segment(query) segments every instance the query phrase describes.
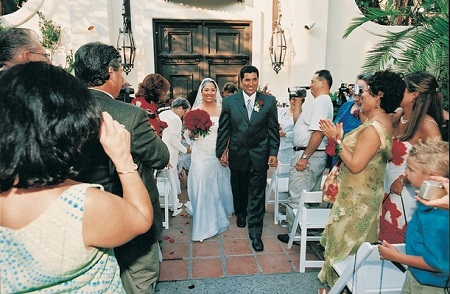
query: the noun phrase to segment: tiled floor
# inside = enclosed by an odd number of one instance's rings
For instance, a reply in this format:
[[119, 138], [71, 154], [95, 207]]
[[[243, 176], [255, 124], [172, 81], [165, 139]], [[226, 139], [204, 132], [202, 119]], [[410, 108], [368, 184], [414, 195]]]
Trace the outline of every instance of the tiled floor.
[[[264, 252], [255, 252], [252, 248], [247, 232], [247, 228], [237, 228], [236, 223], [236, 217], [232, 216], [230, 220], [231, 225], [228, 230], [219, 235], [201, 242], [194, 242], [190, 241], [191, 229], [191, 217], [184, 211], [176, 217], [170, 217], [170, 228], [164, 231], [164, 238], [161, 244], [163, 259], [161, 264], [160, 281], [224, 277], [242, 275], [267, 274], [297, 272], [299, 267], [299, 247], [295, 245], [288, 249], [287, 244], [280, 242], [277, 238], [278, 234], [287, 233], [287, 229], [273, 223], [273, 205], [269, 205], [265, 217], [262, 239], [264, 243]], [[309, 242], [307, 253], [307, 259], [318, 259], [322, 257], [323, 249], [318, 242]], [[186, 189], [183, 190], [179, 200], [183, 203], [187, 201]], [[319, 270], [306, 268], [306, 270]]]

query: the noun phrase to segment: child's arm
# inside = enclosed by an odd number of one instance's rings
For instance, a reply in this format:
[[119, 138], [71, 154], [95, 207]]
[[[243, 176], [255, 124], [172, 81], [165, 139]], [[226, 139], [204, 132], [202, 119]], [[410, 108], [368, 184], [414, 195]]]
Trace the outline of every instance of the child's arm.
[[379, 254], [381, 259], [389, 260], [403, 264], [408, 266], [429, 271], [437, 272], [437, 270], [429, 266], [424, 260], [422, 256], [417, 256], [407, 255], [397, 250], [394, 246], [384, 240], [381, 245], [378, 245]]

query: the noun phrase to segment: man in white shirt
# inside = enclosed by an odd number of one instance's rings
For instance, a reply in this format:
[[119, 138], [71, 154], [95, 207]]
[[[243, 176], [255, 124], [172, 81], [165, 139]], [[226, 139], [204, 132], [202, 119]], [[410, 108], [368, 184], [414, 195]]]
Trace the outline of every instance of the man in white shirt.
[[[293, 141], [294, 154], [291, 160], [291, 165], [289, 179], [289, 194], [288, 203], [286, 206], [286, 218], [288, 225], [288, 232], [290, 232], [294, 218], [293, 210], [297, 208], [302, 190], [313, 191], [320, 190], [320, 186], [323, 172], [325, 168], [327, 157], [326, 153], [324, 152], [327, 139], [320, 130], [319, 121], [323, 119], [333, 119], [333, 107], [330, 95], [330, 89], [332, 85], [332, 76], [328, 70], [317, 70], [312, 78], [310, 85], [311, 93], [314, 97], [313, 101], [309, 103], [302, 109], [302, 101], [301, 97], [295, 97]], [[281, 241], [287, 243], [289, 239], [288, 234], [280, 234], [277, 238]]]

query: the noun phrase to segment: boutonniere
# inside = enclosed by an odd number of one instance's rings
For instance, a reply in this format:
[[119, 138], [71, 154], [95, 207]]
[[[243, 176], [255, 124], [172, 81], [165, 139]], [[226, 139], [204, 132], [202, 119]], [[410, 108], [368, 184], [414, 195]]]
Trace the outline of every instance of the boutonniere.
[[360, 118], [360, 109], [357, 109], [353, 111], [352, 114], [352, 115], [358, 119]]
[[259, 111], [264, 104], [264, 100], [260, 99], [256, 101], [255, 100], [255, 104], [253, 108], [254, 111], [259, 112]]

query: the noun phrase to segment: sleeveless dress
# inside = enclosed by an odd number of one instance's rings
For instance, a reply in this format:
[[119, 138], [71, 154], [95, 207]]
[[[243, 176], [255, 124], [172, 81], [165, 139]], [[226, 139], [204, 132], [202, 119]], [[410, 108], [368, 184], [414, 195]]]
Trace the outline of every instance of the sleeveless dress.
[[390, 135], [378, 121], [367, 120], [363, 124], [345, 136], [343, 142], [350, 152], [354, 151], [360, 132], [373, 125], [381, 141], [381, 145], [364, 170], [356, 174], [351, 173], [346, 166], [342, 165], [337, 178], [339, 192], [330, 213], [327, 225], [321, 238], [320, 243], [325, 247], [325, 262], [317, 277], [323, 282], [327, 282], [330, 287], [336, 282], [337, 278], [332, 265], [343, 260], [348, 256], [355, 253], [363, 242], [377, 242], [380, 210], [384, 192], [384, 184], [387, 162], [391, 159], [392, 139]]
[[230, 181], [230, 171], [228, 167], [224, 167], [220, 164], [215, 152], [219, 117], [211, 117], [213, 124], [210, 129], [212, 131], [207, 136], [198, 138], [192, 143], [191, 162], [188, 178], [188, 184], [187, 188], [190, 201], [186, 203], [187, 212], [192, 215], [192, 241], [200, 241], [212, 237], [228, 229], [230, 223], [229, 218], [233, 212], [233, 200]]
[[119, 268], [112, 248], [98, 248], [86, 249], [83, 242], [82, 229], [82, 224], [86, 189], [90, 187], [102, 187], [98, 185], [80, 184], [70, 187], [65, 191], [51, 204], [47, 210], [32, 222], [24, 227], [16, 230], [0, 227], [0, 280], [1, 284], [0, 293], [19, 293], [28, 292], [51, 293], [125, 293], [121, 282]]
[[392, 151], [393, 155], [392, 161], [388, 163], [385, 184], [385, 200], [383, 201], [380, 222], [380, 232], [379, 239], [393, 244], [405, 242], [406, 224], [411, 218], [417, 207], [417, 202], [414, 197], [415, 193], [414, 188], [410, 185], [403, 186], [401, 196], [394, 194], [389, 194], [391, 185], [400, 175], [405, 174], [407, 164], [407, 157], [412, 146], [409, 142], [403, 142], [394, 138]]

